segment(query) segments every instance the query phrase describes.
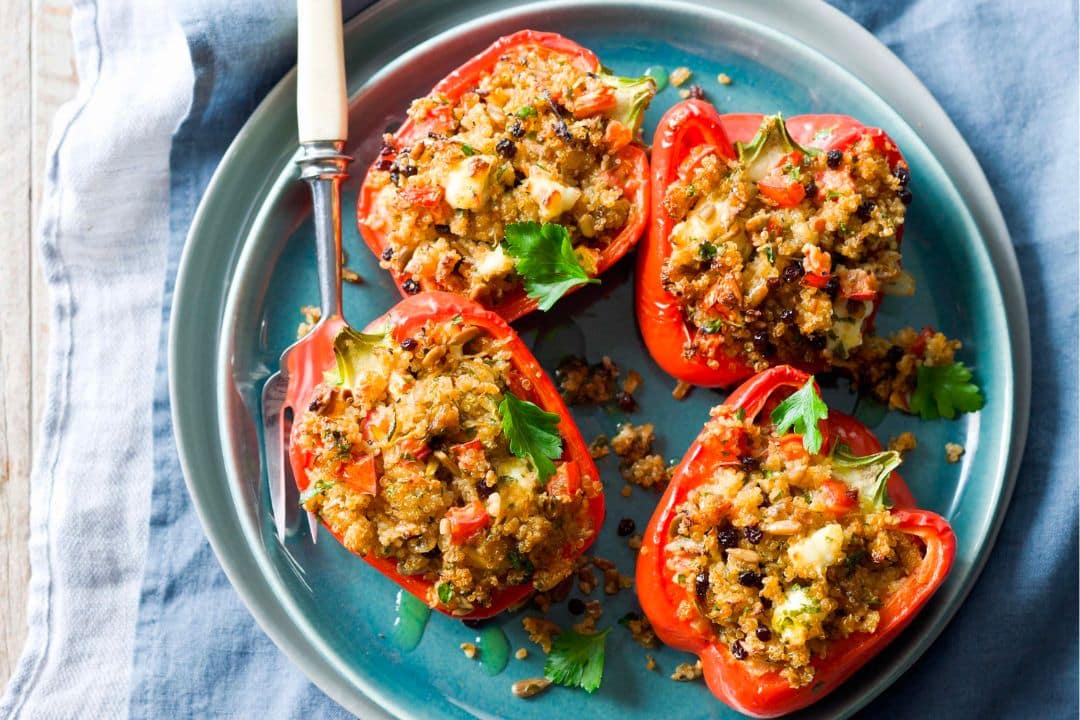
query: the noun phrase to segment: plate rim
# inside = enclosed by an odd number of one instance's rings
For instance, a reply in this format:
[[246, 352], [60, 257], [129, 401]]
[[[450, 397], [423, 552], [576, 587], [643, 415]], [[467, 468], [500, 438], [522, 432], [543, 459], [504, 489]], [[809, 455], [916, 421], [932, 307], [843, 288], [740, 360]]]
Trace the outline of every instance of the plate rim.
[[[1030, 401], [1030, 328], [1021, 276], [1003, 215], [977, 159], [946, 113], [912, 71], [874, 36], [843, 13], [819, 0], [801, 6], [796, 14], [777, 0], [729, 0], [720, 4], [701, 0], [636, 0], [642, 4], [718, 11], [783, 35], [810, 48], [868, 87], [917, 133], [945, 171], [982, 238], [1003, 299], [1012, 368], [1011, 419], [1013, 440], [1005, 450], [1005, 475], [990, 524], [964, 586], [921, 643], [880, 686], [858, 694], [850, 707], [850, 713], [869, 702], [915, 662], [951, 621], [977, 581], [993, 549], [1012, 496], [1027, 435]], [[264, 121], [273, 117], [281, 102], [289, 103], [295, 87], [295, 67], [276, 84], [244, 124], [219, 163], [192, 220], [181, 257], [174, 290], [175, 303], [170, 317], [168, 351], [170, 410], [183, 478], [210, 544], [229, 579], [264, 632], [323, 690], [342, 706], [370, 717], [394, 717], [385, 712], [386, 705], [399, 709], [375, 688], [359, 688], [313, 664], [321, 655], [314, 646], [300, 642], [279, 625], [283, 609], [276, 597], [267, 602], [251, 583], [266, 580], [258, 562], [244, 563], [234, 557], [221, 529], [209, 521], [212, 515], [194, 480], [193, 442], [184, 428], [188, 400], [181, 391], [186, 303], [181, 302], [197, 279], [195, 250], [212, 217], [214, 191], [227, 183], [233, 161]], [[465, 19], [427, 39], [419, 48], [468, 27], [541, 4], [532, 2]], [[818, 46], [800, 24], [808, 21], [848, 34], [839, 54], [836, 46]], [[374, 14], [395, 13], [409, 0], [381, 0], [346, 23], [347, 36]], [[908, 120], [913, 116], [932, 116], [935, 143], [924, 135], [925, 127]], [[544, 3], [545, 10], [575, 5], [569, 0]], [[849, 54], [859, 57], [859, 72], [841, 58]], [[617, 4], [620, 0], [594, 0], [594, 4]], [[783, 7], [791, 16], [776, 11]]]

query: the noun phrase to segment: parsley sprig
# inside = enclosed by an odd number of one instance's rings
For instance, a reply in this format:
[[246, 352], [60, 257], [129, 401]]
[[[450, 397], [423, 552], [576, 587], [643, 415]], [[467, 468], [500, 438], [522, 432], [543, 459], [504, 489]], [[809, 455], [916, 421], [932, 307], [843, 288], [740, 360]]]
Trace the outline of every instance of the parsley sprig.
[[575, 254], [567, 229], [556, 223], [519, 222], [506, 225], [505, 231], [505, 249], [516, 261], [516, 270], [523, 278], [526, 291], [529, 297], [539, 300], [538, 308], [546, 312], [568, 291], [580, 285], [599, 283], [598, 279], [590, 277]]
[[590, 693], [594, 692], [601, 685], [605, 655], [605, 639], [612, 628], [608, 628], [590, 636], [570, 630], [565, 630], [555, 637], [544, 668], [544, 676], [554, 683], [569, 687], [580, 687]]
[[784, 400], [772, 411], [771, 418], [777, 433], [783, 433], [791, 429], [802, 435], [804, 448], [811, 454], [819, 452], [824, 440], [817, 421], [828, 418], [828, 408], [819, 395], [814, 383], [814, 378], [810, 377], [804, 386]]
[[531, 402], [520, 399], [508, 390], [499, 406], [502, 422], [503, 433], [507, 437], [511, 452], [516, 456], [530, 459], [537, 471], [541, 483], [546, 483], [547, 479], [556, 471], [553, 461], [562, 455], [562, 439], [558, 429], [559, 415], [547, 412]]
[[984, 398], [976, 384], [972, 383], [972, 371], [961, 362], [955, 362], [949, 365], [933, 366], [922, 365], [918, 368], [916, 386], [909, 403], [910, 411], [925, 420], [933, 420], [942, 417], [949, 419], [955, 418], [958, 412], [976, 412], [984, 406]]

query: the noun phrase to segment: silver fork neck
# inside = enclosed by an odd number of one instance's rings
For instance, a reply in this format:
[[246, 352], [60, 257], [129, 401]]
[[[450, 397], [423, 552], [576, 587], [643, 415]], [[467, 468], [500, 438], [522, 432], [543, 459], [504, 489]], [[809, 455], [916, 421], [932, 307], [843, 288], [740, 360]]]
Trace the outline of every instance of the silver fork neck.
[[317, 265], [321, 315], [323, 319], [342, 314], [342, 282], [341, 269], [342, 247], [341, 183], [348, 177], [346, 170], [352, 158], [343, 153], [345, 143], [341, 141], [315, 141], [302, 144], [299, 156], [296, 161], [300, 168], [300, 177], [311, 186], [317, 255]]

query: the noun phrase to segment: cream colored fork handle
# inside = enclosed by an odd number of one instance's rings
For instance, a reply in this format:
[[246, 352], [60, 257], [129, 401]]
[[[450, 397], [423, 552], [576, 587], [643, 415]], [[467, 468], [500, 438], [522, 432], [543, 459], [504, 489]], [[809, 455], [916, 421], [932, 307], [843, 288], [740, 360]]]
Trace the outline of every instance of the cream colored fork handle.
[[298, 44], [297, 115], [300, 143], [317, 141], [345, 141], [347, 137], [347, 101], [344, 66], [341, 0], [297, 0]]

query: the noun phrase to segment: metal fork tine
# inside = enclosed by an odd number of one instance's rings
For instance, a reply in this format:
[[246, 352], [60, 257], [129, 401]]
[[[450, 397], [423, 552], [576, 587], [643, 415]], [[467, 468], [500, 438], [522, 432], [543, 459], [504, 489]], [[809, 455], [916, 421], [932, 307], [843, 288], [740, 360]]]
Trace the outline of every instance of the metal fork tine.
[[268, 485], [271, 508], [278, 542], [284, 543], [287, 519], [286, 496], [285, 453], [287, 449], [287, 439], [283, 437], [283, 406], [287, 384], [283, 375], [279, 372], [273, 374], [264, 384], [262, 398], [265, 452]]

